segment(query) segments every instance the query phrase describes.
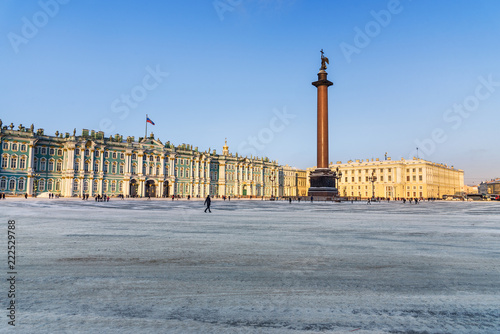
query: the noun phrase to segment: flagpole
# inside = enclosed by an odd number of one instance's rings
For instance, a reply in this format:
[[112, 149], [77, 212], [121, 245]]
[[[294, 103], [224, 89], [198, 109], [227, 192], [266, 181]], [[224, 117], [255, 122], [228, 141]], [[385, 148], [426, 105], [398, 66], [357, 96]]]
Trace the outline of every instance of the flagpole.
[[147, 137], [147, 125], [148, 121], [147, 123], [148, 116], [146, 113], [146, 123], [145, 134], [144, 139], [148, 138]]

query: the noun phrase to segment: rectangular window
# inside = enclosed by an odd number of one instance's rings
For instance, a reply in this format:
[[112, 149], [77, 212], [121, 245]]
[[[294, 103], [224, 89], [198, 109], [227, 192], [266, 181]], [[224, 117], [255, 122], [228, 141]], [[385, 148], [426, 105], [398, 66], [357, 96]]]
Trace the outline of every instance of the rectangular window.
[[380, 176], [380, 181], [383, 182], [384, 181], [384, 177], [382, 176]]
[[390, 175], [389, 174], [388, 179], [389, 182], [392, 181], [392, 176]]
[[8, 143], [3, 143], [3, 148], [4, 150], [8, 150], [8, 146], [9, 147]]
[[108, 165], [106, 164], [104, 164], [104, 168], [103, 172], [106, 173], [108, 172]]
[[423, 181], [423, 176], [421, 175], [419, 175], [419, 181]]
[[416, 181], [416, 175], [413, 176], [413, 181]]
[[18, 144], [14, 143], [12, 145], [12, 151], [17, 151], [17, 145]]
[[410, 179], [410, 176], [407, 176], [407, 180], [409, 183]]
[[7, 168], [7, 162], [8, 164], [7, 157], [5, 156], [3, 157], [2, 158], [2, 162], [1, 164], [2, 168]]
[[119, 173], [122, 174], [124, 173], [124, 165], [120, 165]]
[[6, 187], [6, 179], [1, 179], [0, 182], [0, 189], [4, 190]]
[[12, 157], [11, 160], [11, 164], [10, 168], [13, 169], [17, 168], [17, 159], [16, 157]]
[[58, 161], [56, 167], [56, 169], [59, 173], [62, 169], [62, 162], [60, 161]]

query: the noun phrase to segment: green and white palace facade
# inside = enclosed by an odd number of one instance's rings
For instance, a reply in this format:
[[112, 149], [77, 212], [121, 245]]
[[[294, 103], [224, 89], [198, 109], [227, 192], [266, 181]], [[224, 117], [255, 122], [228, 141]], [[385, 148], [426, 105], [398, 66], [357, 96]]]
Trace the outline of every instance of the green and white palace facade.
[[229, 196], [264, 197], [297, 195], [296, 182], [292, 182], [295, 174], [290, 167], [282, 167], [267, 158], [243, 157], [230, 153], [226, 142], [221, 155], [212, 150], [201, 152], [189, 145], [183, 144], [176, 147], [169, 142], [163, 143], [151, 134], [148, 138], [141, 138], [137, 141], [132, 137], [124, 138], [120, 135], [105, 138], [103, 132], [90, 131], [84, 129], [80, 135], [56, 132], [55, 136], [45, 135], [43, 129], [34, 130], [33, 125], [28, 128], [20, 125], [15, 129], [13, 123], [9, 126], [0, 126], [0, 193], [11, 195], [38, 195], [50, 193], [64, 197], [72, 197], [86, 195], [93, 196], [97, 195], [135, 197], [169, 197], [173, 195], [184, 197]]

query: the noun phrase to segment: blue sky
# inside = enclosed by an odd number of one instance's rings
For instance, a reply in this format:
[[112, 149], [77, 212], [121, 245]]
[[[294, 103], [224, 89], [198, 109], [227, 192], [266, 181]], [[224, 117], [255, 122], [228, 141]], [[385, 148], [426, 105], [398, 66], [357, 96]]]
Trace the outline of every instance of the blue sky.
[[281, 163], [303, 168], [316, 165], [316, 88], [310, 84], [316, 80], [320, 62], [320, 49], [330, 58], [329, 79], [335, 83], [329, 90], [330, 134], [330, 161], [345, 161], [352, 159], [383, 158], [386, 151], [393, 160], [414, 156], [418, 145], [420, 157], [464, 169], [466, 184], [499, 177], [500, 71], [500, 2], [495, 0], [461, 1], [393, 0], [389, 1], [223, 0], [147, 1], [102, 1], [52, 0], [30, 1], [5, 0], [0, 3], [0, 87], [3, 93], [0, 102], [0, 117], [4, 123], [34, 125], [50, 134], [85, 129], [105, 130], [106, 135], [144, 136], [146, 113], [157, 124], [147, 128], [164, 142], [193, 144], [201, 150], [216, 149], [220, 153], [226, 137], [231, 151], [244, 155], [266, 156]]

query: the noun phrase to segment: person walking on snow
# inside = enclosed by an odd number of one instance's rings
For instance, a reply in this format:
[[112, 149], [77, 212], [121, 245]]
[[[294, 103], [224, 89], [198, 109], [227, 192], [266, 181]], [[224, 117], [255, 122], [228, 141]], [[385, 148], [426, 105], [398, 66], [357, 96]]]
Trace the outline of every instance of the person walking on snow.
[[210, 213], [211, 213], [210, 207], [211, 203], [210, 195], [207, 195], [206, 199], [204, 203], [205, 206], [206, 204], [206, 208], [204, 212], [205, 212], [206, 214], [207, 208]]

